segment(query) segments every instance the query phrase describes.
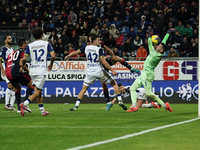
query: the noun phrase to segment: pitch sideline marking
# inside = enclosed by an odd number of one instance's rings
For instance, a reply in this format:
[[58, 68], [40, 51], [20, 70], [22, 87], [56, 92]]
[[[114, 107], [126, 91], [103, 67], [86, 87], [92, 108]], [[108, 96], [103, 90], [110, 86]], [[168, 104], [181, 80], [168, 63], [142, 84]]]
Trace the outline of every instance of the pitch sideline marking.
[[68, 128], [73, 129], [71, 128], [78, 129], [101, 129], [99, 128], [103, 129], [107, 128], [108, 129], [122, 129], [120, 128], [124, 129], [128, 129], [132, 128], [130, 129], [137, 128], [145, 128], [143, 129], [148, 128], [152, 128], [155, 126], [143, 126], [137, 127], [133, 126], [129, 127], [124, 127], [110, 126], [112, 127], [106, 126], [94, 126], [96, 127], [92, 126], [58, 126], [60, 127], [54, 126], [0, 126], [0, 128], [51, 128], [49, 129], [54, 128], [60, 128], [58, 129], [63, 128]]
[[107, 140], [93, 143], [85, 145], [72, 148], [66, 149], [67, 150], [80, 150], [80, 149], [92, 147], [97, 146], [99, 145], [108, 143], [120, 140], [125, 139], [136, 136], [140, 135], [154, 131], [170, 127], [182, 124], [187, 123], [198, 120], [199, 119], [200, 119], [200, 118], [196, 118], [194, 119], [193, 119], [185, 121], [172, 124], [166, 125], [159, 127], [158, 127], [151, 129], [145, 130], [140, 132], [127, 135], [120, 137]]

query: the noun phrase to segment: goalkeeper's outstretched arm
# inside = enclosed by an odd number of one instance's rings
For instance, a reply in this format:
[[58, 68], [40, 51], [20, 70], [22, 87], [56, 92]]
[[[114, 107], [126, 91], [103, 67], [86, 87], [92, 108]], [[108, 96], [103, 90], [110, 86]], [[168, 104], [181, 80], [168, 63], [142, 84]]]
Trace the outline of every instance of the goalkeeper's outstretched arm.
[[150, 36], [148, 39], [148, 45], [150, 54], [151, 52], [151, 51], [155, 50], [154, 49]]
[[176, 31], [176, 29], [174, 28], [172, 28], [168, 30], [167, 33], [161, 43], [167, 44], [166, 43], [171, 33]]
[[167, 44], [166, 43], [167, 41], [170, 35], [171, 34], [167, 33], [161, 43]]

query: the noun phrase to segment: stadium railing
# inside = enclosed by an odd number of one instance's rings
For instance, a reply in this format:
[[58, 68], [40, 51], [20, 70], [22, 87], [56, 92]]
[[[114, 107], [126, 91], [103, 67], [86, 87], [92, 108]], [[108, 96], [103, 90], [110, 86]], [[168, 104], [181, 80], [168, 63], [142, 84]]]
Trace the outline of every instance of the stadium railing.
[[19, 43], [17, 43], [19, 39], [23, 38], [27, 40], [28, 42], [32, 42], [33, 40], [33, 38], [31, 34], [31, 30], [23, 29], [25, 30], [20, 29], [22, 30], [18, 29], [0, 29], [0, 45], [4, 45], [4, 38], [6, 35], [10, 35], [12, 37], [13, 41], [13, 45], [17, 45]]

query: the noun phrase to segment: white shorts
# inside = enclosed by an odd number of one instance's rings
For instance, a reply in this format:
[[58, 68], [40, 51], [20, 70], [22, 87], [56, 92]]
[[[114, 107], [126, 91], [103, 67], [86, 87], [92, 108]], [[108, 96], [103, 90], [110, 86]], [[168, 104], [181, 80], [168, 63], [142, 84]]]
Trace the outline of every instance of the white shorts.
[[32, 85], [33, 85], [39, 89], [41, 89], [42, 91], [43, 88], [46, 76], [47, 75], [32, 75], [31, 78], [32, 82], [33, 81]]
[[[4, 76], [2, 75], [2, 71], [1, 74], [1, 78], [6, 81], [7, 84], [11, 82], [7, 79], [6, 75]], [[5, 71], [5, 64], [3, 62], [2, 65]]]
[[83, 84], [88, 87], [95, 82], [96, 79], [99, 79], [107, 83], [109, 83], [114, 80], [112, 76], [106, 71], [103, 69], [102, 69], [97, 72], [87, 72], [86, 79], [85, 77], [84, 82]]
[[138, 90], [140, 92], [136, 92], [137, 94], [137, 99], [140, 100], [146, 100], [147, 98], [144, 88], [138, 88], [136, 91]]

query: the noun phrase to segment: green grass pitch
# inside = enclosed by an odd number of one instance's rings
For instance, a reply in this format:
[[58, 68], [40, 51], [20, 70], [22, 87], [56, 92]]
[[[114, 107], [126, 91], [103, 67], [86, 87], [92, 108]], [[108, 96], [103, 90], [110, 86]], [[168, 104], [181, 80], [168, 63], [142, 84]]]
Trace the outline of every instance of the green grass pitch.
[[[26, 113], [24, 117], [21, 116], [15, 112], [10, 112], [3, 109], [4, 104], [0, 104], [0, 150], [63, 150], [92, 143], [119, 137], [129, 134], [136, 133], [145, 130], [170, 124], [192, 119], [197, 117], [198, 104], [170, 104], [174, 112], [169, 112], [162, 108], [158, 109], [152, 108], [142, 108], [137, 112], [131, 113], [127, 113], [124, 111], [116, 104], [111, 108], [111, 111], [107, 112], [101, 107], [105, 107], [105, 104], [80, 104], [78, 111], [74, 112], [70, 112], [69, 109], [75, 105], [73, 104], [45, 104], [45, 108], [51, 113], [47, 116], [42, 117], [38, 108], [38, 105], [34, 104], [29, 105], [32, 110], [32, 113]], [[196, 120], [196, 121], [163, 129], [121, 140], [88, 148], [85, 149], [89, 150], [189, 150], [200, 150], [200, 120]], [[130, 103], [125, 105], [130, 106]]]

